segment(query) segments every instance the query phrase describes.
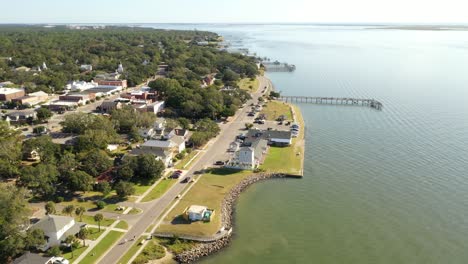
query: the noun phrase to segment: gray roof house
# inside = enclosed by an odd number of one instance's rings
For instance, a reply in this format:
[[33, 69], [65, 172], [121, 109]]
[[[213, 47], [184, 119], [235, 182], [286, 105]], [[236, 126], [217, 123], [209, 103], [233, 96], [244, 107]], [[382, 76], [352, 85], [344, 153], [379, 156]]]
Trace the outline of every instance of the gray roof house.
[[29, 228], [34, 229], [38, 229], [43, 230], [47, 241], [40, 249], [44, 251], [53, 246], [58, 245], [69, 235], [76, 235], [80, 230], [82, 228], [86, 226], [86, 223], [76, 222], [73, 217], [53, 215], [47, 215]]
[[39, 254], [28, 252], [27, 252], [22, 255], [14, 260], [13, 263], [14, 264], [47, 264], [52, 263], [52, 261], [53, 257], [46, 257]]
[[269, 144], [273, 145], [288, 146], [292, 144], [292, 135], [291, 131], [275, 130], [264, 130], [253, 129], [249, 130], [244, 141], [244, 145], [246, 146], [250, 146], [253, 142], [260, 138], [263, 139], [267, 140]]

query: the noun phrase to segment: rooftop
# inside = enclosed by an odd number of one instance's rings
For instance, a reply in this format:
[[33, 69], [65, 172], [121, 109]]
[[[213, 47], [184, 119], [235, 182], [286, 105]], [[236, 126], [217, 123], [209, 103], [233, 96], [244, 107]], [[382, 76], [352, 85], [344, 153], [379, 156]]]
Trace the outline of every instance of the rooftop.
[[173, 147], [173, 142], [171, 141], [153, 140], [149, 140], [142, 144], [142, 147], [149, 147], [164, 148], [168, 148]]
[[51, 215], [47, 215], [38, 222], [32, 226], [35, 229], [39, 229], [43, 230], [46, 234], [49, 233], [55, 233], [62, 229], [72, 221], [74, 221], [75, 220], [71, 217], [65, 216]]
[[11, 94], [19, 92], [24, 91], [24, 89], [18, 88], [0, 88], [0, 94]]
[[202, 214], [206, 209], [207, 211], [207, 207], [205, 206], [196, 205], [192, 205], [188, 208], [187, 212], [192, 213]]

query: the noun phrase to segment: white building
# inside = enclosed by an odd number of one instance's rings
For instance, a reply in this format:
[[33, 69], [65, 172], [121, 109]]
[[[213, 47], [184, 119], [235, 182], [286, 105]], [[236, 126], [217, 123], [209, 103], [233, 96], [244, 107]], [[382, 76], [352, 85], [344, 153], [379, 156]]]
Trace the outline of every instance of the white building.
[[70, 235], [76, 235], [86, 224], [78, 222], [75, 222], [74, 218], [65, 216], [51, 215], [47, 215], [32, 226], [31, 229], [38, 229], [43, 230], [46, 238], [46, 244], [39, 248], [44, 251], [53, 246], [58, 245]]
[[80, 66], [80, 70], [87, 71], [92, 71], [93, 69], [92, 65], [84, 64]]
[[268, 141], [264, 139], [258, 139], [251, 143], [251, 147], [242, 147], [237, 151], [232, 159], [227, 163], [226, 167], [245, 170], [253, 170], [261, 164], [266, 153], [268, 149]]
[[71, 83], [66, 85], [65, 89], [67, 90], [74, 91], [81, 91], [86, 90], [97, 87], [99, 85], [93, 81], [89, 82], [81, 81], [74, 81]]
[[199, 221], [203, 219], [204, 218], [204, 214], [207, 210], [208, 208], [205, 206], [196, 205], [192, 205], [187, 209], [186, 213], [190, 221]]
[[124, 69], [122, 63], [119, 63], [117, 70], [118, 73], [123, 73]]
[[165, 103], [164, 101], [158, 101], [148, 104], [147, 105], [147, 111], [156, 114], [160, 112], [164, 109]]

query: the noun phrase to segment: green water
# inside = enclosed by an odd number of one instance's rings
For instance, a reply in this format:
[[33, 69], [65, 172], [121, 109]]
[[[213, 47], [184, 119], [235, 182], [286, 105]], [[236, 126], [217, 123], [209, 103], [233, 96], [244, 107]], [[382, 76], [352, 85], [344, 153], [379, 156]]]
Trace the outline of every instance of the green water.
[[382, 101], [385, 107], [381, 112], [362, 107], [324, 106], [300, 104], [306, 123], [306, 155], [303, 180], [274, 180], [257, 184], [248, 189], [240, 198], [236, 214], [235, 235], [231, 246], [215, 255], [199, 262], [208, 264], [215, 263], [389, 263], [425, 264], [430, 263], [468, 263], [468, 33], [460, 32], [381, 30], [368, 30], [356, 27], [324, 27], [292, 25], [219, 26], [205, 25], [196, 28], [215, 30], [230, 39], [241, 40], [240, 44], [261, 55], [295, 64], [298, 69], [293, 73], [275, 73], [269, 75], [277, 89], [288, 95], [330, 96], [372, 98]]

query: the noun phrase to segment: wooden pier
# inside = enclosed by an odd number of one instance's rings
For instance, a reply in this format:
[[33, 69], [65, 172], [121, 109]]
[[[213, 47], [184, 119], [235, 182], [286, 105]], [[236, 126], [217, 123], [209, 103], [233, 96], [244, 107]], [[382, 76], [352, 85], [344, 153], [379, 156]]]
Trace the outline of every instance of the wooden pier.
[[307, 103], [318, 104], [341, 105], [349, 105], [364, 106], [372, 108], [378, 110], [382, 110], [384, 104], [374, 99], [365, 99], [351, 98], [329, 97], [320, 97], [298, 96], [281, 96], [277, 99], [286, 102]]

